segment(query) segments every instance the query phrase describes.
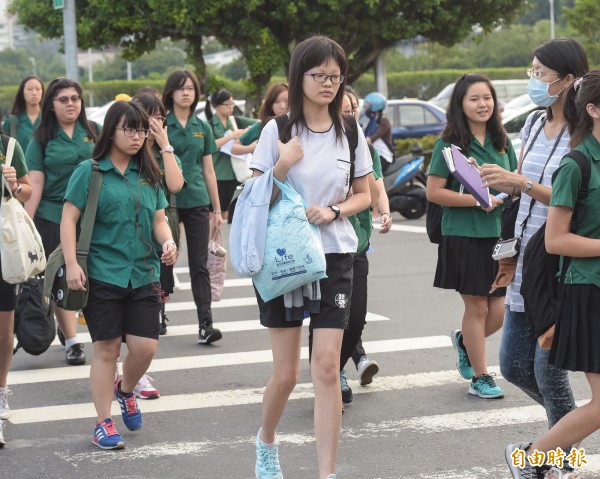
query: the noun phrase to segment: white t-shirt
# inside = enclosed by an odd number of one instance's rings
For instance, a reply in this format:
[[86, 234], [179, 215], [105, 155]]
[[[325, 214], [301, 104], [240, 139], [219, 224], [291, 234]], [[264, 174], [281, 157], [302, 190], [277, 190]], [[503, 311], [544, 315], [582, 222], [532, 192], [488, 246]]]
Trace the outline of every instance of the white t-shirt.
[[[327, 206], [344, 202], [349, 187], [350, 167], [350, 155], [348, 141], [344, 133], [340, 140], [336, 139], [334, 126], [328, 131], [321, 133], [314, 132], [305, 127], [302, 128], [298, 138], [304, 152], [303, 158], [293, 165], [288, 174], [287, 179], [308, 205]], [[341, 218], [321, 226], [321, 234], [325, 253], [356, 253], [358, 242], [354, 229], [347, 218]], [[270, 120], [264, 127], [250, 163], [250, 168], [264, 172], [273, 167], [279, 158], [278, 145], [279, 134], [275, 120]], [[358, 127], [358, 145], [356, 150], [354, 178], [360, 178], [372, 172], [372, 162], [363, 132]], [[292, 137], [297, 136], [297, 128], [295, 125], [292, 129]]]

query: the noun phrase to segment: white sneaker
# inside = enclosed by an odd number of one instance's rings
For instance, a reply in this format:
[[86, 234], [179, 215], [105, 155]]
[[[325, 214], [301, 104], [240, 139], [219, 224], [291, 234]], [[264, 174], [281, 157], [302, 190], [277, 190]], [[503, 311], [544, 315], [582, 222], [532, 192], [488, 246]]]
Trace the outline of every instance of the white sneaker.
[[369, 384], [373, 382], [373, 377], [378, 373], [379, 369], [378, 363], [374, 360], [370, 360], [364, 355], [357, 367], [357, 371], [359, 376], [359, 385], [364, 386]]
[[0, 420], [0, 448], [3, 448], [5, 445], [4, 435], [3, 434], [5, 422], [2, 420]]
[[10, 415], [10, 411], [7, 397], [12, 394], [12, 390], [11, 390], [6, 387], [4, 388], [0, 388], [0, 420], [4, 420], [8, 419]]
[[153, 379], [145, 373], [138, 382], [134, 388], [133, 392], [137, 398], [146, 399], [155, 399], [160, 397], [160, 391], [154, 387], [152, 383]]

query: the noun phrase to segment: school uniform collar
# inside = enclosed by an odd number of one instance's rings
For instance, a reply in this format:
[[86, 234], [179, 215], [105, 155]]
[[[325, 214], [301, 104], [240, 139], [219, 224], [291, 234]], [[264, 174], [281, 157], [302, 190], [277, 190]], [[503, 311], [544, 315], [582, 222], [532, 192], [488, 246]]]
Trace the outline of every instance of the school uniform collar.
[[[101, 171], [105, 172], [113, 170], [120, 175], [123, 176], [119, 170], [115, 167], [107, 155], [98, 160], [99, 167]], [[139, 171], [139, 166], [136, 160], [132, 159], [129, 164], [127, 169], [125, 172], [125, 177], [128, 172], [133, 170], [135, 171]]]
[[[180, 129], [181, 125], [177, 118], [173, 112], [174, 111], [169, 111], [167, 114], [167, 126], [179, 127]], [[187, 125], [194, 124], [200, 124], [200, 120], [193, 114], [191, 114], [186, 125], [187, 129]]]
[[600, 143], [594, 136], [591, 132], [588, 132], [581, 145], [588, 151], [589, 155], [585, 155], [592, 158], [596, 162], [600, 161]]

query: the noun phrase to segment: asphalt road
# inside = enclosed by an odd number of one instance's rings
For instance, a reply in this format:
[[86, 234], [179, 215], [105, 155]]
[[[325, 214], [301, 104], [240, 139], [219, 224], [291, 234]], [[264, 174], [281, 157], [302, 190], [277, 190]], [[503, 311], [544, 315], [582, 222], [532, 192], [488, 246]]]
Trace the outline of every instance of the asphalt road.
[[[269, 376], [271, 359], [267, 333], [258, 323], [258, 311], [249, 280], [239, 279], [230, 268], [222, 302], [214, 303], [214, 320], [224, 333], [224, 339], [211, 346], [196, 345], [197, 325], [185, 262], [181, 260], [177, 276], [180, 287], [167, 307], [170, 320], [168, 335], [161, 338], [157, 355], [149, 371], [162, 395], [160, 399], [139, 402], [144, 415], [144, 430], [132, 434], [123, 426], [115, 405], [113, 419], [128, 445], [123, 451], [100, 451], [91, 444], [95, 416], [89, 393], [89, 366], [66, 366], [63, 349], [57, 344], [37, 358], [20, 351], [15, 357], [8, 383], [15, 393], [9, 398], [13, 413], [4, 433], [8, 444], [0, 453], [0, 479], [58, 478], [249, 479], [254, 477], [254, 440], [260, 421], [262, 390]], [[457, 479], [510, 478], [503, 456], [506, 444], [533, 439], [546, 429], [544, 410], [500, 377], [498, 382], [506, 391], [505, 399], [485, 400], [468, 395], [468, 382], [463, 381], [454, 368], [455, 357], [448, 334], [461, 323], [462, 304], [457, 294], [431, 287], [437, 252], [424, 233], [424, 220], [406, 221], [396, 214], [394, 230], [386, 236], [373, 232], [369, 289], [369, 323], [363, 337], [369, 357], [378, 361], [381, 369], [370, 387], [358, 386], [355, 368], [348, 369], [355, 401], [346, 407], [338, 465], [340, 478], [373, 479]], [[316, 455], [312, 421], [312, 391], [305, 352], [301, 377], [280, 425], [280, 458], [286, 479], [317, 478]], [[588, 462], [581, 471], [587, 479], [600, 476], [599, 435], [594, 435], [583, 442]], [[571, 379], [577, 399], [586, 403], [591, 394], [582, 375], [574, 374]], [[488, 363], [497, 370], [500, 333], [488, 340]], [[89, 342], [84, 350], [90, 360], [93, 350]]]

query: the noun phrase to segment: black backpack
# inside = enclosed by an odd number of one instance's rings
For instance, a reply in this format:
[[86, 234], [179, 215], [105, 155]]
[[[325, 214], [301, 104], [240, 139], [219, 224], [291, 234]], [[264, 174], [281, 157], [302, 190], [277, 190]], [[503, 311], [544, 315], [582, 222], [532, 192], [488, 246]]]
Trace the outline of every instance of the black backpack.
[[[566, 272], [570, 263], [571, 257], [564, 257], [562, 268], [560, 268], [560, 255], [549, 254], [546, 250], [545, 243], [545, 237], [546, 223], [544, 223], [534, 235], [530, 238], [524, 251], [523, 262], [522, 281], [520, 293], [524, 300], [526, 318], [529, 328], [539, 337], [555, 324], [558, 316]], [[576, 160], [582, 175], [582, 181], [577, 200], [572, 216], [570, 232], [576, 233], [584, 211], [591, 171], [590, 161], [581, 151], [573, 150], [566, 155]], [[557, 280], [556, 273], [561, 272], [559, 280]]]
[[[358, 125], [354, 117], [348, 115], [344, 115], [345, 134], [349, 145], [350, 153], [350, 173], [349, 188], [351, 187], [354, 178], [356, 151], [358, 144]], [[276, 117], [275, 119], [278, 129], [279, 137], [283, 142], [283, 132], [289, 120], [287, 113]]]
[[14, 325], [14, 329], [17, 339], [17, 344], [13, 352], [13, 355], [20, 348], [33, 355], [39, 355], [46, 351], [56, 336], [56, 329], [54, 317], [51, 308], [46, 309], [43, 303], [42, 296], [42, 280], [36, 277], [32, 277], [26, 282], [20, 285], [21, 291], [17, 299], [17, 305], [15, 310]]

